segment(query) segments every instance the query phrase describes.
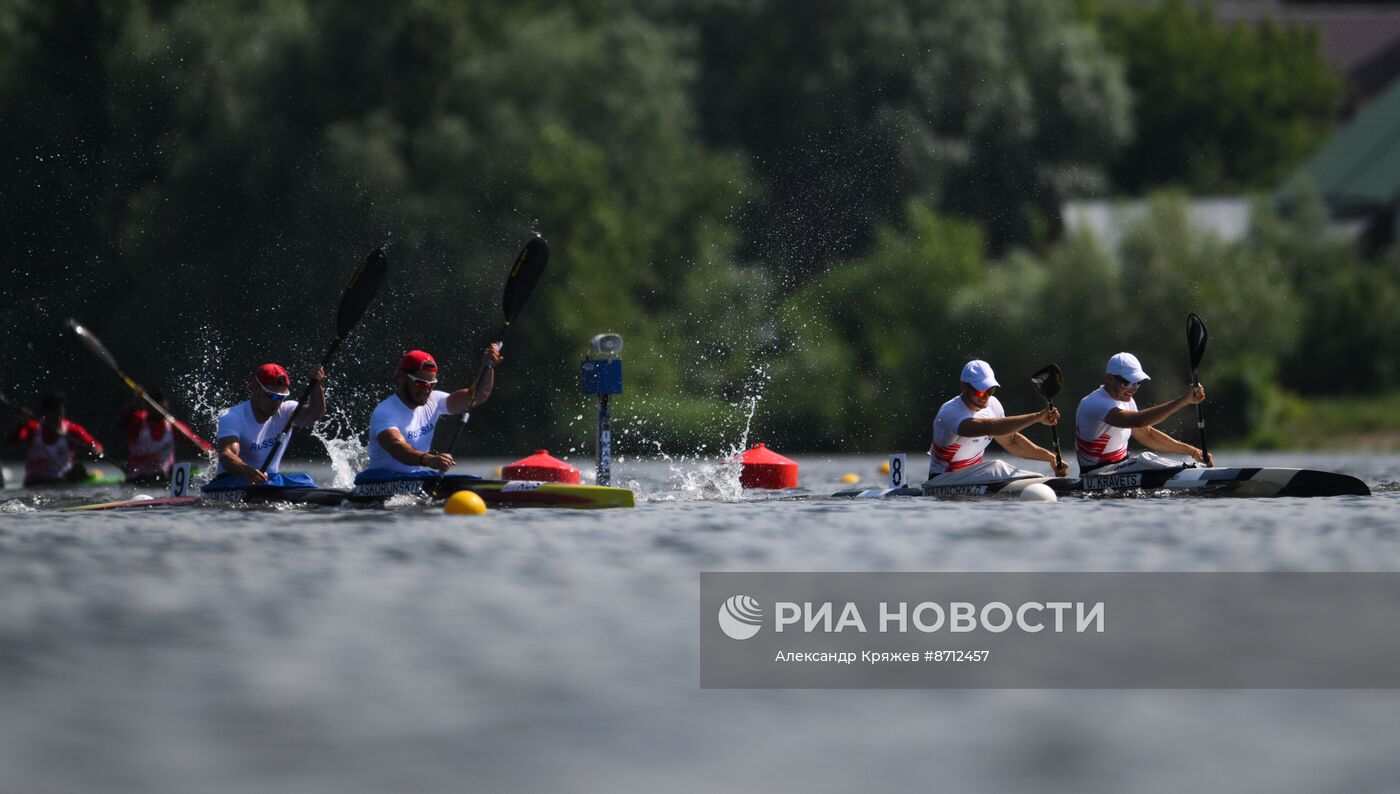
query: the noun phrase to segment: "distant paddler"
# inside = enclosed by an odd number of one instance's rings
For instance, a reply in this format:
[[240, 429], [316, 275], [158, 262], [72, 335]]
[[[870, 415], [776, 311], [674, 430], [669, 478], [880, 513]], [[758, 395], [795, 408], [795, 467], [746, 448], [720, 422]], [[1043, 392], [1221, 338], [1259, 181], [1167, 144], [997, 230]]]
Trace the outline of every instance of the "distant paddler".
[[1020, 431], [1036, 424], [1055, 425], [1061, 414], [1052, 405], [1036, 412], [1008, 417], [995, 395], [1000, 388], [991, 366], [983, 360], [971, 360], [963, 367], [960, 378], [960, 393], [941, 406], [934, 421], [929, 477], [932, 484], [973, 483], [1037, 475], [1016, 468], [1002, 461], [986, 461], [983, 454], [994, 438], [1007, 452], [1021, 458], [1049, 463], [1056, 476], [1065, 476], [1068, 468], [1063, 462], [1057, 465], [1054, 453], [1030, 441]]
[[1104, 385], [1081, 400], [1076, 417], [1076, 444], [1080, 473], [1088, 473], [1112, 464], [1125, 464], [1114, 468], [1164, 468], [1182, 465], [1148, 453], [1130, 457], [1128, 447], [1130, 436], [1151, 450], [1173, 454], [1188, 455], [1198, 462], [1212, 466], [1211, 456], [1198, 448], [1177, 440], [1154, 427], [1187, 406], [1201, 403], [1205, 398], [1204, 386], [1195, 383], [1180, 397], [1141, 410], [1137, 407], [1135, 396], [1142, 384], [1150, 379], [1134, 354], [1123, 352], [1112, 356], [1107, 363]]
[[[205, 487], [206, 491], [249, 485], [269, 484], [269, 477], [276, 477], [291, 434], [279, 435], [281, 428], [295, 416], [294, 426], [309, 427], [325, 415], [326, 407], [324, 385], [327, 379], [323, 365], [316, 365], [307, 373], [312, 386], [306, 408], [298, 412], [299, 402], [291, 399], [291, 383], [287, 371], [277, 363], [267, 363], [255, 368], [246, 385], [250, 398], [230, 408], [219, 417], [216, 434], [219, 475]], [[258, 469], [275, 444], [279, 445], [263, 470]], [[304, 474], [296, 485], [314, 485]]]
[[[125, 483], [151, 483], [168, 482], [176, 459], [176, 440], [195, 451], [207, 453], [214, 447], [198, 436], [180, 420], [171, 418], [169, 398], [160, 390], [154, 389], [138, 396], [134, 404], [124, 409], [118, 417], [118, 426], [125, 434], [127, 441], [127, 461], [125, 469]], [[159, 406], [159, 410], [152, 409], [148, 404], [148, 398]]]
[[36, 418], [28, 409], [20, 408], [22, 418], [5, 439], [7, 445], [23, 445], [26, 450], [24, 487], [78, 482], [88, 479], [89, 473], [83, 463], [76, 459], [78, 450], [87, 450], [100, 458], [104, 453], [104, 447], [81, 425], [66, 418], [66, 397], [60, 392], [47, 392], [40, 397], [40, 415]]
[[369, 468], [357, 477], [357, 483], [398, 473], [439, 473], [448, 471], [456, 462], [450, 452], [431, 452], [436, 423], [443, 415], [460, 415], [472, 405], [481, 405], [489, 398], [494, 386], [495, 366], [502, 361], [499, 345], [493, 343], [483, 351], [481, 368], [473, 384], [449, 393], [433, 388], [438, 384], [439, 368], [432, 356], [423, 350], [411, 350], [405, 353], [393, 375], [395, 391], [375, 408], [371, 416], [368, 442]]

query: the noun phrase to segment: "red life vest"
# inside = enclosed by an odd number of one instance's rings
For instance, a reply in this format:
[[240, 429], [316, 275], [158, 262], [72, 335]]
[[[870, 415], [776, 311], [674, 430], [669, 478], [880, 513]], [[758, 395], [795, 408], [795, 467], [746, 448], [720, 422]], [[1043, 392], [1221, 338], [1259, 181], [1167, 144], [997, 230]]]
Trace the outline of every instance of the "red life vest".
[[73, 468], [77, 447], [74, 442], [85, 447], [101, 448], [91, 436], [81, 425], [64, 419], [58, 431], [44, 426], [35, 418], [17, 427], [9, 439], [13, 442], [26, 444], [25, 484], [61, 479]]

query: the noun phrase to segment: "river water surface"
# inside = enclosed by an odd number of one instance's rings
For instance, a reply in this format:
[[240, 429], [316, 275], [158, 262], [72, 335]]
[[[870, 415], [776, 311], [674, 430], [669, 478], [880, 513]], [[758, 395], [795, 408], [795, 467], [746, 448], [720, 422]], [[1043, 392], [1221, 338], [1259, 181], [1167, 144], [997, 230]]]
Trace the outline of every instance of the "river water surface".
[[[698, 596], [700, 571], [1400, 571], [1400, 456], [1221, 454], [1223, 464], [1304, 466], [1351, 473], [1368, 482], [1378, 495], [1315, 500], [1065, 499], [1057, 503], [805, 500], [735, 495], [732, 474], [660, 461], [619, 465], [614, 478], [636, 486], [641, 501], [633, 511], [494, 510], [481, 517], [448, 516], [432, 506], [368, 509], [199, 507], [112, 513], [58, 513], [55, 506], [134, 494], [122, 487], [37, 495], [13, 488], [0, 493], [0, 792], [750, 791], [1124, 791], [1355, 792], [1400, 790], [1400, 691], [744, 691], [699, 689]], [[806, 491], [829, 494], [849, 471], [876, 485], [878, 458], [799, 458]]]

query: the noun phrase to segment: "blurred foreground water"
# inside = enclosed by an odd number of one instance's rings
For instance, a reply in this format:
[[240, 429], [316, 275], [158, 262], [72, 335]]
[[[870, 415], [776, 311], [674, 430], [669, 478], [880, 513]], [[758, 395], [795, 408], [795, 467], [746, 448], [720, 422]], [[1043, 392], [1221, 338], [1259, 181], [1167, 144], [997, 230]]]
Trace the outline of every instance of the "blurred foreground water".
[[[890, 790], [1356, 792], [1400, 789], [1400, 693], [1388, 691], [713, 691], [698, 689], [698, 573], [702, 571], [1255, 571], [1400, 571], [1400, 456], [1222, 454], [1228, 465], [1290, 465], [1344, 471], [1366, 479], [1378, 495], [1320, 500], [1066, 499], [1057, 503], [791, 500], [759, 495], [735, 499], [730, 475], [697, 465], [650, 462], [619, 465], [614, 479], [635, 484], [642, 502], [632, 511], [494, 510], [484, 517], [445, 516], [438, 509], [196, 508], [105, 514], [58, 514], [54, 506], [134, 494], [124, 487], [35, 495], [12, 489], [0, 493], [0, 792], [242, 792]], [[849, 471], [876, 485], [878, 458], [799, 458], [806, 491], [830, 494]], [[487, 473], [501, 461], [478, 461], [472, 470]], [[328, 483], [330, 467], [311, 468]]]

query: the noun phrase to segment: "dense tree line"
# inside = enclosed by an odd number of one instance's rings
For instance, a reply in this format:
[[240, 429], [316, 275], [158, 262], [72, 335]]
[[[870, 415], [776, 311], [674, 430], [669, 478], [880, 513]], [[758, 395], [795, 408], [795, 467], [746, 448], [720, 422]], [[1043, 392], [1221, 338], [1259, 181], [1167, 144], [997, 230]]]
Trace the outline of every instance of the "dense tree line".
[[[1200, 310], [1218, 329], [1210, 366], [1243, 405], [1264, 405], [1277, 387], [1330, 388], [1290, 363], [1318, 353], [1338, 356], [1394, 330], [1370, 311], [1397, 301], [1395, 265], [1365, 261], [1266, 211], [1251, 245], [1227, 246], [1194, 235], [1169, 197], [1119, 256], [1084, 238], [1061, 239], [1056, 208], [1069, 198], [1178, 186], [1201, 192], [1267, 187], [1325, 137], [1341, 91], [1309, 35], [1273, 30], [1220, 32], [1189, 7], [994, 0], [460, 2], [427, 0], [373, 6], [341, 0], [9, 1], [0, 10], [0, 117], [4, 123], [0, 217], [7, 239], [0, 309], [6, 340], [0, 389], [26, 395], [55, 384], [71, 391], [77, 413], [113, 413], [122, 387], [65, 335], [62, 320], [76, 315], [107, 341], [138, 380], [169, 388], [204, 431], [255, 363], [270, 359], [304, 371], [328, 340], [336, 298], [359, 258], [385, 244], [392, 278], [336, 366], [330, 435], [358, 435], [398, 353], [410, 346], [437, 352], [449, 383], [464, 382], [499, 318], [500, 284], [517, 247], [535, 231], [553, 243], [551, 270], [509, 340], [500, 389], [471, 432], [476, 452], [588, 439], [587, 402], [574, 393], [578, 358], [589, 335], [610, 329], [627, 337], [627, 394], [618, 404], [625, 454], [717, 443], [745, 420], [745, 400], [763, 395], [755, 427], [791, 448], [870, 448], [915, 443], [964, 355], [987, 355], [1012, 373], [1056, 358], [1086, 391], [1107, 354], [1136, 347], [1171, 368], [1185, 311]], [[1348, 387], [1393, 388], [1400, 374], [1380, 362]], [[1258, 413], [1238, 416], [1237, 432], [1249, 432]]]

